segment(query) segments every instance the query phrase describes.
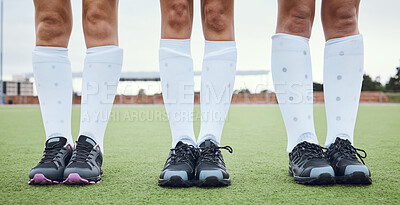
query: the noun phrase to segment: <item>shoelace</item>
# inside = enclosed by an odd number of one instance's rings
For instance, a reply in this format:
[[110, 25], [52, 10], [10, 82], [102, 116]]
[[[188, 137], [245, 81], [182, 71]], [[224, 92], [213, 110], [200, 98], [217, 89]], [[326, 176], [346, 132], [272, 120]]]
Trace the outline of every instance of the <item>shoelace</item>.
[[86, 145], [82, 143], [77, 143], [77, 145], [74, 151], [73, 155], [71, 159], [71, 161], [78, 162], [86, 162], [91, 151], [93, 147], [89, 145]]
[[41, 158], [40, 163], [51, 162], [63, 148], [64, 147], [50, 147], [52, 148], [45, 147], [44, 153], [42, 159]]
[[[357, 157], [360, 159], [363, 164], [365, 164], [366, 163], [362, 160], [367, 157], [367, 155], [366, 151], [358, 148], [353, 147], [350, 142], [351, 141], [345, 140], [341, 140], [340, 142], [331, 149], [328, 150], [328, 154], [330, 155], [333, 153], [339, 153], [341, 157], [346, 158], [357, 159]], [[360, 152], [364, 153], [364, 156], [363, 156], [358, 152]]]
[[169, 149], [172, 151], [171, 157], [171, 161], [174, 162], [183, 162], [188, 160], [189, 158], [186, 156], [191, 156], [192, 158], [196, 158], [196, 153], [192, 152], [195, 151], [195, 152], [197, 151], [194, 147], [193, 145], [183, 145], [176, 148]]
[[324, 150], [326, 150], [326, 148], [324, 148], [319, 145], [311, 143], [305, 142], [301, 143], [300, 143], [297, 148], [296, 153], [299, 158], [303, 156], [304, 157], [305, 157], [309, 160], [313, 158], [324, 158]]
[[217, 160], [218, 153], [219, 153], [221, 149], [224, 149], [228, 151], [229, 153], [233, 153], [233, 151], [232, 147], [228, 146], [221, 147], [215, 146], [210, 146], [212, 147], [207, 147], [201, 150], [200, 154], [199, 161], [204, 161], [213, 162]]

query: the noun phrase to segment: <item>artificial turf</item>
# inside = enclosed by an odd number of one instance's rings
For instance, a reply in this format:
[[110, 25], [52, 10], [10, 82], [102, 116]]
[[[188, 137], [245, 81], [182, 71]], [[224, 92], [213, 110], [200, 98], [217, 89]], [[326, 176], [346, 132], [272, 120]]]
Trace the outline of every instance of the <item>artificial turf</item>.
[[[364, 160], [371, 170], [373, 183], [369, 186], [347, 186], [343, 185], [325, 186], [306, 186], [295, 184], [288, 174], [288, 159], [284, 124], [277, 106], [232, 106], [222, 136], [222, 145], [231, 145], [234, 150], [233, 155], [223, 151], [226, 163], [232, 179], [232, 186], [212, 189], [196, 188], [170, 189], [157, 186], [157, 180], [169, 151], [171, 144], [169, 126], [163, 106], [140, 106], [114, 107], [106, 133], [104, 144], [104, 175], [100, 184], [85, 186], [52, 185], [48, 186], [31, 186], [27, 184], [29, 170], [37, 164], [42, 154], [45, 138], [39, 107], [0, 107], [0, 204], [70, 204], [91, 203], [114, 204], [215, 204], [350, 204], [400, 204], [400, 105], [360, 105], [355, 134], [355, 146], [367, 151], [368, 157]], [[326, 129], [324, 106], [316, 106], [314, 111], [316, 128], [320, 143], [324, 144]], [[72, 129], [74, 137], [78, 136], [79, 124], [79, 107], [74, 107]], [[195, 133], [199, 132], [199, 121], [197, 116], [195, 122]], [[200, 112], [197, 106], [196, 113]]]

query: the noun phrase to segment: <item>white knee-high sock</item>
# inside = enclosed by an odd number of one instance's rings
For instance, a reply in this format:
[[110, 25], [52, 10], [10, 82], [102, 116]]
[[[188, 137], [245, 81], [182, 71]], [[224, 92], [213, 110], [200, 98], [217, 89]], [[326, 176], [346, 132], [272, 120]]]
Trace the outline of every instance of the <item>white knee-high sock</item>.
[[350, 140], [353, 144], [353, 136], [357, 113], [363, 77], [363, 65], [364, 57], [363, 40], [362, 35], [355, 35], [351, 36], [333, 39], [326, 41], [324, 60], [324, 93], [327, 121], [327, 136], [325, 146], [327, 147], [334, 142], [337, 137]]
[[307, 38], [293, 35], [279, 33], [272, 37], [272, 56], [271, 60], [272, 66], [272, 73], [273, 81], [282, 116], [284, 121], [287, 133], [288, 141], [287, 151], [290, 152], [299, 143], [303, 141], [318, 144], [318, 141], [316, 137], [313, 118], [313, 91], [312, 70], [309, 45]]
[[103, 151], [103, 140], [108, 120], [113, 104], [120, 76], [122, 66], [123, 54], [123, 50], [116, 46], [101, 46], [87, 49], [87, 55], [85, 61], [82, 79], [81, 120], [80, 123], [80, 135], [84, 135], [90, 137], [98, 143]]
[[35, 83], [40, 105], [43, 122], [47, 139], [61, 136], [66, 138], [69, 143], [74, 144], [71, 135], [71, 120], [72, 98], [72, 78], [71, 67], [68, 55], [68, 49], [60, 47], [47, 47], [37, 46], [33, 52], [33, 57], [32, 55]]
[[165, 108], [168, 116], [172, 137], [172, 147], [175, 147], [178, 142], [181, 141], [187, 144], [196, 145], [196, 142], [193, 127], [194, 86], [194, 82], [193, 61], [191, 55], [190, 39], [160, 39], [159, 59], [160, 77], [161, 78], [162, 92]]
[[201, 127], [197, 144], [199, 145], [206, 140], [210, 139], [218, 145], [220, 144], [222, 132], [231, 101], [234, 85], [236, 69], [237, 51], [235, 41], [205, 41], [205, 47], [203, 64], [202, 69], [200, 98], [201, 108]]

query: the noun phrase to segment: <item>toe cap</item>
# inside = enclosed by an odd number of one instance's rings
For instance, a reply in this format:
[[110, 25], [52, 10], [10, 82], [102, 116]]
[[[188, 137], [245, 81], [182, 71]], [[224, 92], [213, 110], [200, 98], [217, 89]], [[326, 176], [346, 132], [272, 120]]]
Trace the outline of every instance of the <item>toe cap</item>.
[[331, 166], [327, 166], [325, 167], [320, 167], [311, 169], [310, 176], [310, 177], [315, 178], [321, 175], [322, 174], [327, 174], [327, 173], [331, 175], [331, 176], [335, 176], [333, 168]]
[[63, 175], [63, 171], [62, 169], [44, 168], [35, 168], [30, 171], [29, 176], [30, 179], [33, 179], [36, 174], [41, 174], [48, 179], [55, 181], [60, 180], [62, 179]]
[[75, 173], [79, 174], [80, 177], [84, 179], [90, 179], [96, 177], [98, 177], [100, 175], [99, 171], [98, 171], [95, 169], [77, 168], [66, 168], [64, 171], [63, 178], [66, 179], [70, 174]]
[[370, 172], [367, 166], [363, 165], [348, 165], [345, 169], [345, 175], [349, 175], [352, 174], [356, 172], [362, 172], [367, 175], [369, 176], [370, 174]]
[[160, 178], [167, 180], [174, 176], [178, 176], [184, 180], [188, 180], [188, 175], [186, 171], [165, 171], [161, 174]]
[[209, 177], [216, 177], [220, 180], [224, 179], [223, 172], [220, 170], [202, 170], [201, 172], [200, 170], [199, 176], [199, 180], [204, 180]]

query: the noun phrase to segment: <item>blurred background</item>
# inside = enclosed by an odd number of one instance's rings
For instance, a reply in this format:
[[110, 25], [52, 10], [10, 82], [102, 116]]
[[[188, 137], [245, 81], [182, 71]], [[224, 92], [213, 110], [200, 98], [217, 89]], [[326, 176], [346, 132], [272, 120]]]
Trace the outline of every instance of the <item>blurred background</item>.
[[[122, 81], [118, 87], [119, 103], [135, 103], [137, 99], [132, 98], [126, 102], [122, 97], [140, 95], [153, 96], [162, 93], [158, 73], [158, 52], [161, 20], [159, 0], [120, 0], [119, 21], [119, 37], [120, 45], [124, 50], [124, 59]], [[235, 22], [236, 38], [238, 53], [237, 76], [234, 89], [236, 94], [248, 94], [241, 103], [275, 103], [274, 91], [270, 73], [271, 37], [275, 32], [277, 9], [277, 0], [235, 0]], [[363, 0], [360, 5], [359, 28], [364, 37], [365, 49], [365, 71], [363, 91], [375, 91], [375, 101], [384, 102], [400, 97], [392, 92], [400, 92], [399, 68], [400, 44], [400, 1], [396, 0], [375, 1], [371, 0]], [[37, 103], [36, 94], [32, 76], [31, 53], [35, 45], [34, 16], [34, 6], [32, 0], [2, 0], [3, 8], [2, 13], [2, 64], [3, 96], [33, 96], [32, 100], [25, 98], [2, 98], [6, 104], [24, 103]], [[86, 50], [81, 23], [82, 0], [71, 0], [72, 4], [74, 23], [69, 48], [69, 54], [74, 74], [73, 86], [75, 95], [79, 97], [81, 90], [81, 75]], [[320, 8], [321, 0], [316, 0], [316, 15], [310, 42], [313, 70], [314, 87], [315, 91], [322, 91], [323, 75], [323, 61], [324, 39], [320, 16]], [[194, 24], [192, 38], [192, 54], [196, 73], [195, 82], [195, 92], [200, 90], [200, 74], [203, 55], [204, 41], [202, 33], [200, 13], [200, 0], [194, 0]], [[251, 100], [252, 94], [261, 94], [262, 99], [255, 99]], [[318, 92], [315, 101], [319, 103]], [[157, 103], [160, 99], [151, 102]]]

